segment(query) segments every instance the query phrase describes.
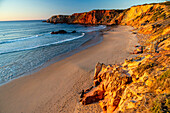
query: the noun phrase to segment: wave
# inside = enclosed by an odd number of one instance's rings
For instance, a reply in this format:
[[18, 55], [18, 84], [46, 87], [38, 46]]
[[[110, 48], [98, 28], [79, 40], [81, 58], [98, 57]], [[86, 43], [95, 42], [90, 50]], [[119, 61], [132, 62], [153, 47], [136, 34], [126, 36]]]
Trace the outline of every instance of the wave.
[[[20, 41], [31, 39], [36, 38], [40, 36], [46, 35], [50, 35], [50, 32], [46, 33], [41, 34], [28, 37], [19, 38], [13, 39], [4, 40], [0, 41], [0, 44], [10, 43]], [[101, 30], [106, 28], [106, 26], [104, 25], [100, 25], [98, 26], [92, 26], [87, 29], [79, 30], [77, 31], [82, 32], [91, 32]]]
[[36, 38], [40, 36], [42, 36], [42, 33], [41, 35], [37, 35], [29, 37], [19, 38], [10, 40], [0, 41], [0, 44], [9, 43], [20, 41], [31, 39]]
[[75, 40], [81, 38], [86, 34], [84, 33], [83, 32], [81, 36], [80, 34], [80, 36], [69, 39], [67, 39], [60, 41], [47, 44], [40, 45], [38, 46], [33, 46], [35, 47], [21, 49], [9, 51], [4, 52], [0, 52], [0, 55], [5, 54], [16, 52], [24, 51], [29, 50], [30, 50], [43, 47], [54, 45], [63, 43]]

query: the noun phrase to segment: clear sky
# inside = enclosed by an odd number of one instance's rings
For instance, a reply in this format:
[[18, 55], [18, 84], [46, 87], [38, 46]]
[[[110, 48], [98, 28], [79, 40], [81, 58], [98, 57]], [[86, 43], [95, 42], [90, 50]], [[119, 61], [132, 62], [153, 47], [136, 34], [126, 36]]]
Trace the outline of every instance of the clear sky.
[[46, 19], [53, 15], [60, 14], [70, 14], [74, 13], [85, 12], [95, 9], [123, 9], [131, 7], [131, 6], [140, 4], [151, 3], [163, 2], [166, 0], [0, 0], [0, 21], [13, 20], [29, 20]]

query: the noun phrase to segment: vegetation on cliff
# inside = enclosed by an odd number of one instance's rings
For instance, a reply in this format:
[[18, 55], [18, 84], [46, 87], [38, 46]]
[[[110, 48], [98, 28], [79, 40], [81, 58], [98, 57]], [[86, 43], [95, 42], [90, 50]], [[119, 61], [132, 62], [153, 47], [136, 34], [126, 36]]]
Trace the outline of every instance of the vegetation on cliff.
[[103, 111], [108, 113], [113, 112], [144, 112], [165, 113], [170, 111], [170, 2], [163, 2], [165, 3], [150, 4], [146, 4], [132, 7], [128, 9], [124, 10], [95, 10], [85, 13], [77, 13], [70, 16], [62, 16], [60, 15], [51, 17], [47, 22], [58, 23], [68, 23], [91, 24], [101, 24], [112, 25], [116, 24], [125, 25], [129, 25], [134, 27], [133, 33], [137, 33], [139, 39], [140, 47], [133, 53], [144, 53], [135, 58], [126, 59], [124, 63], [113, 65], [108, 65], [97, 63], [95, 70], [94, 77], [94, 85], [89, 89], [82, 92], [81, 97], [81, 101], [84, 105], [99, 101], [99, 104], [103, 110]]

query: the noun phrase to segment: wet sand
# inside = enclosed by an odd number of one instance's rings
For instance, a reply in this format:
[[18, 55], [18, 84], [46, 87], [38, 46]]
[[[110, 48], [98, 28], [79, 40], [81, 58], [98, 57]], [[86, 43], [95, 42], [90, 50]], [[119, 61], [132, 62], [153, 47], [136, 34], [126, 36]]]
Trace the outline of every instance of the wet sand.
[[[80, 112], [84, 113], [88, 112], [100, 112], [99, 106], [96, 104], [89, 105], [85, 107], [78, 103], [79, 97], [79, 92], [83, 89], [88, 88], [92, 83], [93, 74], [96, 62], [99, 62], [107, 64], [113, 64], [123, 62], [127, 58], [134, 57], [128, 53], [134, 49], [134, 47], [137, 43], [136, 35], [131, 33], [130, 30], [134, 28], [127, 26], [118, 26], [117, 28], [113, 28], [109, 31], [105, 31], [103, 34], [103, 41], [95, 46], [90, 47], [75, 54], [62, 60], [55, 63], [33, 74], [26, 76], [21, 77], [10, 82], [0, 87], [0, 113], [22, 113], [20, 112], [27, 113], [57, 113], [62, 112], [71, 113], [76, 112], [74, 113]], [[88, 42], [85, 44], [91, 43], [95, 43], [99, 40], [97, 39]]]

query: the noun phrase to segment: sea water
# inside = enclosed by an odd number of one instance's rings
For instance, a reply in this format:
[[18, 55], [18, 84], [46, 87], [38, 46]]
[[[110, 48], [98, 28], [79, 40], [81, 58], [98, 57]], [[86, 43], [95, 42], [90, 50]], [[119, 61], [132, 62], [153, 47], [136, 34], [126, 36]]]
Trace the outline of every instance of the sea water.
[[[17, 77], [19, 77], [23, 75], [28, 72], [30, 72], [35, 69], [41, 66], [48, 61], [55, 57], [63, 54], [73, 50], [79, 47], [90, 39], [90, 38], [85, 37], [85, 35], [91, 32], [100, 30], [105, 28], [106, 26], [101, 25], [99, 26], [87, 26], [75, 24], [57, 24], [43, 23], [43, 22], [39, 20], [35, 20], [33, 21], [0, 21], [0, 84], [6, 83], [7, 82]], [[52, 31], [57, 31], [59, 30], [64, 30], [68, 32], [69, 33], [63, 34], [51, 34]], [[75, 30], [77, 32], [75, 33], [70, 33]]]

